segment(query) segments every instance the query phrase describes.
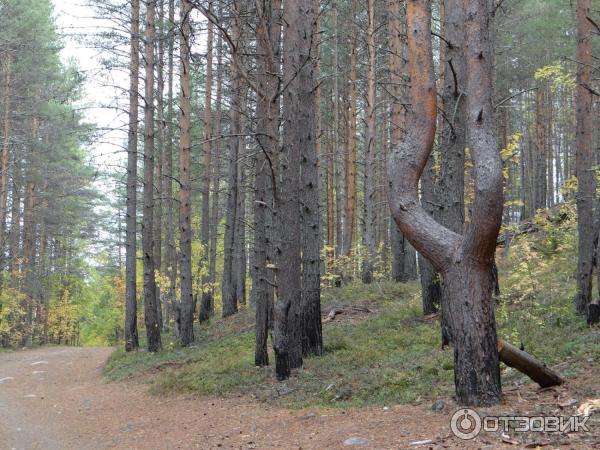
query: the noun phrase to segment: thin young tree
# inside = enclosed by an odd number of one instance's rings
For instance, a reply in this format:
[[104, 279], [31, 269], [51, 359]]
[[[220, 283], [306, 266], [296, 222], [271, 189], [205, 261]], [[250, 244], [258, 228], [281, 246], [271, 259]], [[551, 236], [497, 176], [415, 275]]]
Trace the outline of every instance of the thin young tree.
[[238, 222], [240, 213], [238, 206], [240, 197], [239, 191], [240, 163], [239, 158], [241, 145], [243, 140], [241, 136], [242, 131], [243, 85], [241, 54], [239, 50], [242, 43], [242, 31], [241, 4], [240, 0], [233, 0], [233, 23], [231, 40], [232, 53], [231, 84], [232, 88], [230, 110], [230, 136], [228, 140], [228, 188], [226, 208], [226, 216], [224, 242], [224, 262], [221, 289], [222, 287], [223, 317], [227, 317], [238, 312], [238, 303], [239, 247], [240, 243], [235, 241], [239, 234]]
[[[219, 217], [220, 219], [220, 196], [221, 174], [221, 140], [217, 140], [214, 144], [212, 150], [214, 153], [211, 159], [213, 162], [213, 172], [212, 176], [213, 182], [212, 205], [211, 204], [210, 245], [209, 278], [214, 299], [214, 285], [216, 278], [217, 244]], [[215, 127], [215, 131], [214, 135], [220, 137], [222, 124], [222, 103], [223, 81], [223, 66], [222, 62], [223, 56], [223, 40], [220, 33], [217, 39], [217, 68], [216, 91], [216, 107], [214, 123]], [[209, 313], [210, 317], [214, 315], [214, 300], [212, 301]]]
[[3, 137], [2, 142], [2, 149], [0, 159], [0, 247], [4, 252], [5, 242], [5, 236], [6, 220], [8, 213], [7, 206], [8, 202], [9, 161], [11, 140], [12, 98], [12, 64], [13, 56], [11, 51], [7, 50], [1, 54], [2, 58], [2, 63], [0, 66], [0, 74], [3, 74], [2, 87], [3, 94], [2, 133]]
[[165, 210], [165, 246], [162, 271], [166, 274], [169, 282], [166, 298], [166, 323], [175, 317], [176, 301], [175, 293], [177, 274], [177, 260], [175, 238], [175, 228], [173, 186], [173, 169], [174, 123], [173, 91], [174, 79], [174, 44], [176, 31], [175, 26], [175, 0], [169, 0], [168, 7], [167, 58], [167, 102], [166, 125], [166, 138], [164, 154], [163, 181], [162, 179]]
[[[407, 91], [405, 79], [406, 69], [404, 62], [406, 56], [405, 33], [404, 29], [405, 21], [405, 3], [390, 1], [388, 6], [389, 58], [390, 83], [389, 90], [391, 95], [390, 110], [390, 146], [394, 147], [400, 143], [406, 128], [406, 106], [408, 102], [406, 98]], [[390, 217], [390, 236], [392, 256], [392, 279], [399, 282], [406, 282], [417, 278], [416, 253], [408, 241], [399, 230], [394, 220]]]
[[356, 22], [358, 5], [357, 0], [352, 0], [351, 7], [351, 18], [352, 24], [349, 31], [350, 54], [349, 69], [349, 78], [347, 88], [347, 117], [348, 123], [346, 126], [346, 148], [344, 165], [345, 169], [345, 215], [343, 245], [341, 254], [348, 257], [351, 253], [356, 233], [356, 171], [357, 115], [357, 63], [358, 41], [358, 27]]
[[375, 0], [367, 0], [367, 11], [368, 23], [366, 32], [368, 57], [367, 74], [367, 93], [365, 111], [365, 121], [366, 125], [365, 134], [364, 203], [364, 231], [365, 257], [363, 264], [362, 281], [370, 284], [373, 280], [374, 261], [376, 257], [377, 246], [376, 235], [377, 211], [376, 202], [377, 198], [376, 167], [376, 62], [375, 29]]
[[[211, 139], [212, 135], [212, 95], [213, 73], [213, 24], [209, 19], [208, 23], [206, 59], [205, 90], [204, 106], [203, 161], [201, 223], [200, 235], [202, 246], [202, 258], [201, 263], [205, 272], [203, 273], [201, 291], [202, 292], [199, 316], [200, 321], [208, 320], [214, 307], [212, 306], [213, 300], [212, 290], [207, 285], [210, 280], [210, 275], [208, 271], [209, 264], [210, 226], [210, 200], [212, 143]], [[209, 1], [207, 8], [210, 14], [212, 8], [212, 1]]]
[[136, 350], [139, 346], [137, 323], [136, 265], [136, 253], [137, 249], [136, 240], [136, 222], [137, 173], [138, 110], [139, 96], [138, 92], [139, 78], [139, 69], [140, 7], [139, 0], [132, 0], [131, 5], [130, 81], [129, 96], [129, 116], [127, 178], [126, 223], [126, 272], [125, 301], [125, 347], [126, 351]]

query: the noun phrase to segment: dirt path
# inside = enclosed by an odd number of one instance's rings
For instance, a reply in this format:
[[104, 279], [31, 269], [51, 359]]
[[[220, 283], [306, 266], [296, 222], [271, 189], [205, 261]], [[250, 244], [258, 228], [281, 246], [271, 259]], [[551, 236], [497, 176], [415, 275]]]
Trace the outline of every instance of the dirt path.
[[[363, 438], [360, 448], [394, 449], [401, 448], [501, 448], [504, 443], [496, 436], [481, 436], [475, 441], [461, 441], [451, 435], [449, 423], [453, 408], [447, 407], [445, 412], [432, 412], [428, 405], [340, 411], [306, 410], [291, 411], [253, 402], [244, 398], [229, 399], [172, 397], [154, 397], [148, 394], [146, 385], [134, 383], [105, 383], [100, 371], [112, 349], [63, 348], [59, 347], [6, 353], [0, 353], [0, 449], [82, 450], [89, 449], [211, 449], [215, 448], [240, 449], [254, 448], [295, 449], [354, 448], [343, 443], [350, 438]], [[519, 448], [509, 444], [509, 448]]]

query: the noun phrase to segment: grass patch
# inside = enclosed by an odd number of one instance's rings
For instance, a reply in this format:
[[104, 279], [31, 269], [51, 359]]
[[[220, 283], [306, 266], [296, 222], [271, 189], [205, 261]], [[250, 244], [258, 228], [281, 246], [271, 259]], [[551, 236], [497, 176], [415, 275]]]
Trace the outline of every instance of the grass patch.
[[[306, 359], [303, 367], [284, 383], [274, 381], [273, 368], [254, 368], [254, 342], [253, 315], [250, 310], [243, 310], [233, 318], [215, 320], [196, 329], [197, 345], [183, 350], [168, 342], [165, 351], [152, 355], [142, 351], [130, 354], [116, 350], [106, 367], [106, 377], [115, 380], [147, 374], [153, 392], [161, 394], [182, 392], [222, 396], [248, 394], [262, 401], [292, 407], [340, 407], [395, 404], [427, 401], [453, 395], [453, 355], [451, 349], [441, 350], [439, 320], [422, 317], [420, 293], [416, 283], [405, 285], [385, 282], [368, 285], [357, 284], [323, 291], [324, 311], [336, 305], [359, 304], [371, 307], [379, 313], [351, 321], [335, 320], [324, 325], [325, 351], [323, 357]], [[526, 252], [515, 243], [509, 257], [499, 259], [503, 295], [496, 312], [499, 336], [516, 345], [524, 344], [525, 350], [552, 366], [559, 364], [563, 376], [576, 377], [579, 362], [600, 359], [600, 333], [589, 329], [582, 318], [575, 315], [572, 302], [575, 253], [571, 248], [548, 252], [536, 240], [541, 237], [524, 237], [529, 246]], [[527, 378], [510, 368], [503, 368], [503, 384], [530, 382]]]

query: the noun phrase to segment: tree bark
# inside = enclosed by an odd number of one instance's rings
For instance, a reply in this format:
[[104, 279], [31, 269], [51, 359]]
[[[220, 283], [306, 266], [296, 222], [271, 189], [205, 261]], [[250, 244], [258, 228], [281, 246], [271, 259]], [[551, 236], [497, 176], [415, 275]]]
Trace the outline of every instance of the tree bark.
[[345, 160], [345, 212], [344, 233], [342, 255], [349, 256], [352, 250], [352, 246], [354, 242], [356, 223], [356, 152], [357, 110], [357, 42], [358, 28], [356, 24], [357, 0], [352, 0], [351, 15], [352, 24], [350, 34], [350, 55], [349, 70], [348, 93], [348, 118]]
[[175, 310], [177, 306], [176, 294], [177, 264], [175, 237], [174, 201], [173, 192], [173, 160], [174, 126], [173, 95], [175, 23], [175, 9], [174, 0], [169, 0], [168, 22], [169, 26], [168, 36], [167, 89], [167, 116], [166, 141], [164, 157], [163, 177], [162, 181], [166, 212], [165, 225], [166, 230], [165, 251], [165, 258], [163, 258], [163, 270], [169, 281], [169, 285], [166, 297], [167, 306], [166, 311], [167, 321], [175, 319]]
[[235, 314], [238, 310], [237, 287], [237, 281], [236, 277], [238, 273], [237, 262], [236, 243], [236, 227], [238, 218], [239, 176], [239, 152], [241, 141], [240, 135], [241, 128], [242, 90], [243, 81], [240, 72], [240, 55], [237, 50], [241, 42], [241, 24], [239, 0], [234, 1], [233, 39], [235, 46], [232, 57], [238, 61], [232, 65], [232, 94], [230, 110], [231, 135], [228, 141], [228, 187], [224, 244], [224, 261], [222, 285], [223, 318]]
[[[164, 92], [164, 31], [165, 21], [164, 0], [158, 0], [158, 14], [159, 28], [158, 37], [155, 44], [157, 48], [157, 84], [156, 88], [157, 114], [156, 123], [158, 127], [155, 161], [155, 176], [154, 221], [154, 229], [153, 233], [154, 243], [154, 251], [155, 269], [160, 271], [162, 267], [162, 241], [163, 219], [163, 205], [164, 201], [163, 186], [163, 172], [165, 148]], [[160, 287], [157, 283], [156, 296], [156, 301], [158, 322], [161, 330], [164, 328], [163, 317], [163, 298]]]
[[260, 91], [257, 102], [257, 130], [262, 130], [257, 137], [259, 147], [256, 162], [255, 196], [254, 209], [254, 272], [253, 293], [256, 317], [255, 366], [265, 366], [269, 364], [267, 344], [270, 314], [273, 302], [273, 271], [267, 268], [272, 245], [271, 230], [269, 224], [273, 222], [272, 212], [274, 207], [273, 200], [273, 188], [275, 181], [278, 140], [279, 112], [279, 103], [277, 94], [279, 82], [277, 74], [280, 63], [280, 43], [281, 25], [277, 16], [281, 7], [280, 0], [257, 0], [257, 47], [258, 51], [257, 72], [257, 81]]
[[146, 328], [148, 352], [158, 352], [161, 348], [161, 331], [157, 311], [154, 248], [154, 229], [154, 147], [155, 143], [154, 130], [154, 55], [156, 0], [149, 0], [147, 4], [146, 15], [145, 46], [145, 94], [144, 145], [144, 186], [143, 190], [144, 200], [142, 235], [143, 258], [144, 264], [144, 316]]
[[194, 303], [192, 287], [191, 246], [192, 235], [191, 222], [191, 140], [190, 131], [191, 125], [190, 50], [189, 41], [191, 37], [190, 20], [191, 5], [189, 0], [182, 0], [180, 14], [181, 39], [180, 50], [181, 67], [180, 72], [180, 142], [179, 146], [180, 156], [180, 191], [179, 195], [180, 255], [180, 284], [181, 294], [180, 317], [180, 340], [183, 346], [189, 346], [194, 340], [193, 320], [194, 310]]
[[337, 3], [332, 4], [333, 14], [334, 44], [334, 57], [333, 96], [332, 100], [333, 106], [333, 120], [334, 148], [332, 152], [332, 157], [334, 161], [335, 203], [337, 221], [336, 222], [336, 238], [335, 255], [339, 256], [343, 254], [345, 235], [345, 224], [347, 220], [346, 214], [345, 171], [345, 152], [340, 135], [340, 100], [339, 77], [340, 68], [339, 65], [339, 33], [338, 19], [339, 13]]
[[535, 170], [534, 193], [534, 214], [536, 210], [546, 208], [547, 204], [547, 148], [546, 144], [547, 132], [546, 133], [547, 121], [545, 116], [546, 106], [546, 93], [543, 85], [539, 85], [536, 94], [536, 127], [535, 131], [536, 135], [535, 144], [535, 159], [534, 163]]
[[[389, 59], [390, 83], [389, 91], [392, 96], [390, 106], [390, 147], [395, 147], [401, 142], [406, 127], [405, 98], [403, 57], [405, 53], [405, 45], [402, 37], [404, 33], [403, 26], [405, 19], [404, 5], [396, 1], [392, 1], [388, 3]], [[405, 240], [393, 218], [390, 218], [390, 236], [392, 259], [392, 266], [391, 273], [393, 281], [402, 282], [408, 281], [406, 270]]]
[[374, 0], [367, 0], [367, 15], [368, 19], [367, 34], [368, 63], [367, 68], [367, 95], [365, 109], [365, 120], [366, 124], [365, 137], [364, 197], [364, 231], [365, 257], [363, 264], [362, 281], [368, 284], [373, 281], [374, 262], [376, 257], [377, 249], [376, 227], [377, 217], [376, 200], [377, 202], [376, 163], [376, 112], [375, 108], [376, 96], [376, 58], [375, 35], [375, 5]]
[[389, 197], [393, 215], [402, 232], [444, 277], [445, 298], [449, 299], [449, 308], [453, 330], [456, 398], [460, 405], [487, 405], [499, 402], [501, 398], [501, 388], [490, 272], [502, 218], [502, 169], [494, 134], [492, 93], [492, 46], [490, 36], [491, 19], [487, 0], [465, 1], [465, 56], [467, 79], [467, 114], [468, 143], [473, 152], [476, 186], [472, 222], [463, 237], [436, 222], [418, 203], [417, 185], [432, 149], [436, 126], [436, 89], [433, 68], [433, 55], [430, 37], [431, 23], [431, 0], [408, 0], [407, 5], [407, 21], [412, 112], [410, 129], [404, 141], [391, 152], [388, 171], [390, 184]]
[[[3, 85], [4, 97], [3, 110], [3, 138], [2, 149], [0, 159], [0, 250], [4, 255], [5, 246], [6, 222], [8, 211], [7, 207], [8, 203], [9, 155], [11, 136], [11, 109], [12, 111], [11, 96], [12, 55], [9, 51], [3, 61], [4, 82]], [[4, 260], [4, 256], [0, 259]]]
[[[201, 218], [201, 226], [200, 235], [202, 246], [202, 255], [201, 264], [203, 267], [203, 273], [201, 291], [201, 302], [199, 316], [199, 321], [205, 321], [209, 319], [211, 310], [214, 310], [212, 290], [208, 286], [210, 279], [210, 275], [208, 271], [209, 265], [210, 225], [210, 200], [212, 143], [211, 139], [212, 135], [212, 92], [213, 72], [212, 68], [213, 60], [213, 24], [209, 19], [208, 24], [207, 42], [204, 109], [203, 158], [202, 195]], [[212, 0], [208, 4], [208, 10], [212, 11]]]
[[321, 254], [321, 215], [319, 202], [320, 198], [319, 155], [318, 150], [319, 132], [318, 113], [319, 109], [318, 82], [316, 74], [318, 69], [319, 51], [319, 1], [312, 0], [312, 8], [306, 11], [307, 17], [303, 17], [301, 33], [307, 33], [310, 25], [310, 35], [307, 39], [312, 46], [306, 54], [306, 48], [301, 48], [301, 59], [309, 59], [299, 74], [299, 98], [301, 102], [298, 108], [299, 142], [303, 143], [301, 150], [301, 210], [302, 238], [301, 246], [302, 262], [302, 311], [303, 319], [302, 342], [302, 356], [321, 356], [323, 349], [321, 314]]
[[[219, 35], [217, 41], [217, 83], [216, 102], [215, 125], [215, 136], [220, 138], [215, 143], [213, 148], [214, 154], [212, 158], [213, 164], [213, 195], [212, 202], [210, 231], [211, 229], [210, 244], [209, 276], [213, 298], [214, 299], [214, 284], [216, 280], [217, 245], [218, 229], [220, 214], [220, 191], [221, 169], [221, 142], [222, 102], [223, 80], [223, 69], [222, 60], [223, 44], [221, 35]], [[210, 306], [209, 316], [214, 316], [214, 300]]]
[[[238, 169], [236, 210], [235, 235], [234, 240], [235, 244], [234, 248], [235, 292], [236, 302], [241, 305], [246, 305], [247, 252], [246, 247], [246, 189], [245, 189], [247, 173], [246, 164], [247, 147], [246, 143], [247, 139], [245, 136], [240, 136], [239, 141], [237, 164]], [[241, 135], [245, 131], [246, 99], [247, 89], [244, 88], [241, 97], [242, 110], [240, 112], [240, 122], [239, 129]]]
[[10, 265], [11, 283], [12, 287], [16, 287], [15, 282], [18, 278], [20, 254], [21, 220], [21, 200], [22, 196], [21, 191], [22, 187], [21, 186], [22, 181], [21, 173], [21, 169], [18, 158], [14, 155], [13, 160], [12, 194], [11, 215], [10, 240], [9, 257], [10, 255]]
[[[444, 0], [444, 10], [442, 28], [446, 43], [443, 54], [445, 58], [444, 64], [443, 89], [442, 97], [444, 116], [441, 138], [440, 161], [440, 182], [437, 191], [437, 200], [441, 205], [437, 217], [441, 224], [457, 234], [462, 234], [464, 225], [464, 185], [466, 133], [465, 128], [466, 114], [465, 81], [464, 36], [464, 12], [462, 6], [462, 0]], [[444, 298], [445, 290], [442, 289], [440, 298], [442, 346], [448, 345], [452, 340], [452, 326], [448, 312], [449, 300]]]
[[36, 240], [36, 216], [35, 212], [36, 204], [36, 192], [38, 187], [35, 183], [36, 175], [36, 168], [33, 159], [35, 154], [40, 151], [38, 144], [40, 118], [34, 111], [31, 121], [31, 143], [28, 147], [25, 157], [25, 187], [23, 221], [23, 258], [20, 290], [27, 296], [26, 331], [23, 335], [22, 346], [26, 346], [30, 343], [31, 335], [31, 328], [33, 317], [33, 301], [35, 294], [33, 287], [35, 276], [34, 272], [36, 252], [35, 246]]
[[[441, 278], [439, 274], [428, 260], [419, 253], [419, 264], [422, 304], [424, 316], [436, 313], [441, 306], [442, 291]], [[434, 181], [434, 176], [432, 167], [433, 163], [430, 156], [430, 158], [421, 177], [421, 204], [423, 209], [436, 220], [439, 216], [437, 207], [438, 201], [437, 186]], [[443, 339], [442, 345], [445, 345], [449, 339]]]
[[590, 11], [590, 0], [577, 0], [577, 57], [578, 65], [576, 94], [575, 98], [576, 114], [576, 173], [578, 181], [577, 196], [576, 200], [578, 220], [578, 272], [576, 304], [576, 311], [581, 314], [587, 314], [592, 292], [593, 252], [593, 204], [595, 196], [596, 182], [592, 149], [592, 119], [591, 115], [592, 101], [592, 95], [590, 91], [591, 77], [591, 25], [588, 19]]
[[276, 200], [279, 252], [277, 260], [278, 275], [277, 284], [278, 297], [274, 312], [274, 326], [273, 341], [276, 359], [276, 375], [279, 380], [289, 378], [290, 369], [302, 366], [302, 341], [303, 319], [301, 288], [301, 235], [302, 229], [298, 217], [300, 213], [301, 155], [305, 146], [314, 145], [314, 102], [305, 100], [300, 94], [313, 90], [311, 53], [314, 12], [313, 0], [300, 0], [294, 3], [284, 5], [283, 62], [284, 84], [288, 87], [284, 93], [284, 121], [283, 144], [280, 157], [281, 183], [278, 187]]
[[128, 153], [127, 169], [126, 196], [126, 219], [125, 240], [126, 250], [125, 273], [125, 323], [124, 327], [125, 347], [126, 352], [139, 349], [139, 343], [137, 323], [137, 216], [138, 132], [139, 127], [138, 118], [139, 112], [140, 44], [140, 7], [139, 0], [132, 0], [131, 5], [129, 82], [128, 140], [127, 155]]

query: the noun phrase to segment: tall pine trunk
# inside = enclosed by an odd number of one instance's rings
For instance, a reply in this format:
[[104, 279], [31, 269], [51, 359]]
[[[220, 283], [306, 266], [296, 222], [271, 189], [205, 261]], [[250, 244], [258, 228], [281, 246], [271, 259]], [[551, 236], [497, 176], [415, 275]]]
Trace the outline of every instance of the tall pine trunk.
[[[276, 201], [279, 253], [277, 259], [277, 292], [278, 296], [274, 311], [274, 331], [273, 335], [276, 360], [276, 374], [279, 381], [289, 377], [290, 369], [302, 366], [302, 342], [303, 318], [301, 288], [301, 242], [302, 228], [298, 217], [300, 211], [301, 162], [304, 146], [314, 146], [314, 102], [310, 101], [314, 87], [311, 56], [314, 13], [314, 6], [312, 0], [300, 0], [296, 2], [284, 5], [283, 64], [284, 83], [287, 87], [284, 93], [284, 122], [283, 143], [280, 160], [281, 183], [278, 187]], [[310, 95], [308, 102], [302, 95]]]
[[[220, 192], [221, 170], [221, 140], [222, 102], [223, 80], [223, 67], [222, 63], [223, 43], [222, 38], [219, 34], [217, 41], [217, 72], [216, 89], [215, 136], [220, 138], [214, 142], [213, 149], [214, 153], [211, 159], [213, 162], [213, 193], [211, 209], [210, 240], [209, 280], [211, 284], [211, 290], [214, 300], [214, 284], [216, 280], [217, 245], [218, 229], [220, 214]], [[214, 316], [214, 301], [210, 304], [209, 316]]]
[[[201, 293], [201, 300], [199, 316], [200, 321], [208, 320], [213, 309], [213, 299], [212, 290], [207, 286], [210, 281], [210, 276], [208, 271], [210, 254], [209, 255], [210, 233], [210, 188], [211, 184], [212, 128], [212, 94], [213, 72], [212, 66], [213, 62], [213, 24], [209, 21], [208, 26], [207, 41], [206, 64], [204, 109], [203, 158], [202, 194], [200, 239], [202, 244], [202, 255], [201, 264], [204, 270], [202, 278]], [[213, 2], [209, 2], [208, 8], [211, 12]]]
[[[165, 128], [164, 105], [164, 37], [165, 21], [164, 0], [157, 0], [159, 6], [158, 10], [159, 30], [158, 39], [156, 39], [157, 55], [157, 84], [156, 88], [157, 104], [157, 112], [156, 123], [158, 127], [155, 161], [155, 188], [154, 211], [154, 229], [153, 233], [154, 243], [154, 249], [155, 269], [160, 271], [162, 267], [162, 247], [163, 213], [164, 196], [163, 185], [163, 172], [165, 152]], [[157, 283], [156, 295], [157, 315], [160, 328], [164, 329], [163, 314], [163, 296], [160, 287]]]
[[320, 356], [323, 350], [321, 315], [320, 285], [321, 277], [321, 235], [319, 195], [320, 189], [318, 142], [319, 138], [318, 112], [320, 108], [316, 76], [319, 56], [319, 33], [318, 26], [319, 2], [312, 0], [313, 7], [306, 11], [307, 17], [303, 18], [303, 26], [307, 27], [305, 20], [311, 27], [311, 36], [309, 41], [313, 45], [308, 54], [302, 52], [300, 57], [309, 59], [299, 76], [299, 97], [303, 103], [299, 106], [300, 132], [304, 132], [298, 142], [302, 142], [301, 153], [301, 212], [302, 234], [301, 250], [302, 258], [302, 310], [303, 316], [302, 349], [303, 356], [315, 355]]
[[365, 109], [365, 120], [366, 124], [365, 137], [364, 197], [364, 231], [365, 257], [363, 261], [362, 281], [370, 284], [373, 280], [374, 261], [376, 257], [377, 247], [376, 227], [377, 221], [376, 196], [377, 192], [376, 171], [376, 104], [376, 58], [375, 35], [375, 0], [367, 0], [367, 9], [368, 22], [367, 31], [367, 46], [368, 54], [367, 77], [367, 93]]
[[148, 352], [155, 352], [161, 349], [161, 332], [157, 308], [154, 249], [154, 148], [155, 142], [154, 131], [155, 127], [154, 120], [154, 60], [155, 28], [156, 0], [149, 0], [147, 4], [146, 15], [145, 46], [145, 83], [144, 154], [144, 186], [143, 191], [144, 201], [142, 235], [142, 242], [144, 269], [144, 316], [146, 328]]
[[177, 275], [177, 260], [175, 238], [174, 200], [173, 193], [173, 169], [174, 121], [173, 94], [174, 70], [175, 11], [174, 0], [169, 0], [168, 22], [169, 28], [167, 38], [168, 43], [167, 70], [167, 109], [166, 140], [165, 144], [162, 188], [166, 212], [165, 223], [166, 233], [164, 257], [162, 261], [163, 265], [162, 271], [166, 274], [169, 283], [166, 298], [166, 323], [174, 319], [177, 301], [175, 292]]
[[180, 156], [180, 191], [179, 195], [180, 255], [180, 278], [181, 300], [179, 313], [180, 327], [179, 334], [182, 345], [186, 346], [191, 344], [194, 340], [193, 320], [194, 310], [194, 303], [192, 287], [192, 281], [191, 242], [192, 238], [191, 219], [191, 138], [190, 134], [191, 122], [190, 55], [190, 40], [191, 36], [190, 21], [191, 4], [189, 0], [182, 0], [180, 14], [181, 39], [180, 46], [180, 58], [181, 62], [180, 75], [180, 142], [179, 146]]
[[[401, 2], [389, 1], [388, 19], [390, 58], [389, 64], [390, 72], [390, 91], [392, 98], [390, 109], [390, 123], [391, 127], [390, 138], [390, 146], [394, 147], [400, 143], [406, 129], [406, 117], [405, 106], [408, 102], [406, 95], [406, 68], [404, 62], [406, 57], [405, 32], [404, 28], [405, 20], [405, 7]], [[416, 252], [402, 234], [392, 218], [390, 218], [390, 237], [392, 253], [392, 279], [399, 282], [406, 282], [417, 278]]]
[[257, 81], [259, 90], [257, 104], [257, 130], [261, 130], [257, 137], [259, 148], [256, 160], [254, 216], [254, 270], [253, 295], [255, 307], [256, 321], [255, 352], [255, 365], [264, 366], [269, 365], [267, 343], [273, 299], [274, 272], [268, 266], [273, 244], [271, 225], [273, 221], [273, 187], [276, 180], [279, 114], [279, 103], [277, 93], [279, 80], [277, 75], [280, 62], [280, 43], [281, 25], [277, 16], [281, 6], [280, 0], [257, 0], [257, 46], [258, 50], [257, 73]]
[[[9, 154], [11, 135], [11, 111], [12, 107], [11, 100], [11, 88], [12, 54], [8, 53], [4, 58], [2, 70], [4, 72], [3, 89], [4, 95], [2, 125], [3, 129], [3, 140], [0, 161], [0, 252], [4, 255], [5, 248], [6, 222], [8, 211], [8, 190], [9, 168]], [[3, 263], [4, 257], [2, 257], [2, 264]], [[0, 265], [4, 268], [4, 264]]]
[[236, 247], [239, 243], [236, 242], [236, 230], [238, 218], [239, 180], [239, 154], [241, 142], [241, 118], [243, 81], [240, 71], [241, 60], [240, 62], [239, 46], [241, 42], [241, 28], [240, 5], [239, 0], [235, 0], [234, 5], [234, 13], [232, 38], [235, 46], [232, 50], [232, 57], [235, 61], [231, 68], [232, 86], [230, 109], [230, 136], [228, 140], [228, 188], [226, 208], [226, 217], [224, 243], [224, 261], [222, 283], [223, 318], [235, 314], [238, 310], [237, 287], [238, 263]]
[[131, 44], [129, 70], [129, 130], [127, 142], [127, 216], [125, 223], [125, 351], [136, 350], [139, 346], [137, 323], [137, 289], [136, 285], [137, 273], [137, 238], [137, 149], [138, 127], [138, 114], [139, 98], [138, 89], [140, 74], [140, 0], [132, 0], [131, 5]]
[[350, 43], [350, 59], [349, 66], [347, 126], [346, 131], [346, 149], [344, 165], [345, 169], [345, 216], [342, 255], [349, 256], [354, 242], [356, 225], [356, 143], [357, 139], [356, 135], [357, 129], [357, 74], [358, 28], [356, 24], [357, 0], [352, 0], [351, 12], [352, 24], [349, 37]]
[[596, 182], [592, 149], [592, 94], [590, 90], [591, 80], [591, 25], [588, 19], [590, 11], [590, 0], [577, 0], [577, 59], [578, 63], [576, 96], [575, 100], [576, 112], [576, 173], [578, 181], [577, 196], [576, 200], [578, 217], [578, 272], [576, 304], [576, 311], [581, 314], [587, 313], [592, 293], [592, 279], [594, 249], [593, 243], [596, 236], [593, 235], [593, 203], [595, 198]]

